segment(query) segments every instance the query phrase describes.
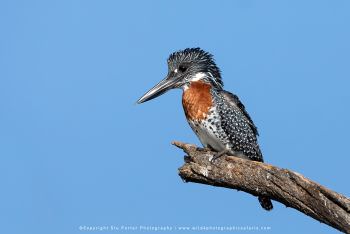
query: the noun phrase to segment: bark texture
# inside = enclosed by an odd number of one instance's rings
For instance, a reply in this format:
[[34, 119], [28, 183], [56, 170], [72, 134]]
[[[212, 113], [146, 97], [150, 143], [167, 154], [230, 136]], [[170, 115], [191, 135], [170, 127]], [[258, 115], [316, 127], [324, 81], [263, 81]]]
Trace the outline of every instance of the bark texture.
[[185, 157], [185, 163], [179, 170], [179, 174], [182, 179], [187, 182], [192, 182], [233, 189], [244, 191], [255, 196], [262, 195], [270, 197], [271, 199], [293, 208], [319, 221], [346, 233], [350, 233], [350, 199], [321, 185], [306, 178], [300, 174], [286, 169], [282, 169], [268, 164], [246, 160], [232, 156], [224, 156], [212, 162], [209, 161], [214, 152], [199, 148], [194, 145], [177, 142], [173, 142], [174, 145], [184, 150], [187, 155]]

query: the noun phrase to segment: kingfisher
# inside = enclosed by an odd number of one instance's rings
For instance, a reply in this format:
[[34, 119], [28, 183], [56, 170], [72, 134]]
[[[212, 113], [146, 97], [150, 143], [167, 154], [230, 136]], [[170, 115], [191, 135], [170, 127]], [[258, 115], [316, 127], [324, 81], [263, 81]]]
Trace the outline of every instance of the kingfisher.
[[[182, 104], [186, 118], [190, 126], [204, 147], [216, 152], [211, 160], [215, 160], [224, 155], [231, 155], [254, 161], [263, 162], [263, 156], [257, 141], [258, 131], [250, 116], [238, 96], [223, 89], [223, 83], [220, 70], [211, 54], [199, 48], [188, 48], [186, 49], [177, 51], [171, 54], [167, 60], [168, 66], [168, 72], [167, 76], [142, 96], [137, 102], [139, 104], [148, 101], [157, 97], [172, 89], [179, 88], [183, 89], [182, 100]], [[262, 207], [266, 210], [271, 210], [273, 207], [271, 200], [265, 196], [259, 196], [258, 199]]]

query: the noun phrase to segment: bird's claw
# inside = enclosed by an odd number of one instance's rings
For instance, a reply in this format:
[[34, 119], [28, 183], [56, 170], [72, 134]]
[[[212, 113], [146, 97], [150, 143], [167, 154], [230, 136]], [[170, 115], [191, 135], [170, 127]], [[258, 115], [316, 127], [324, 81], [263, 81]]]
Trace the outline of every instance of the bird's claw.
[[201, 152], [205, 152], [211, 150], [209, 148], [205, 147], [203, 148], [198, 148], [197, 150]]
[[213, 154], [209, 159], [209, 161], [213, 163], [214, 161], [223, 156], [227, 153], [227, 150], [224, 150], [224, 151], [213, 153]]

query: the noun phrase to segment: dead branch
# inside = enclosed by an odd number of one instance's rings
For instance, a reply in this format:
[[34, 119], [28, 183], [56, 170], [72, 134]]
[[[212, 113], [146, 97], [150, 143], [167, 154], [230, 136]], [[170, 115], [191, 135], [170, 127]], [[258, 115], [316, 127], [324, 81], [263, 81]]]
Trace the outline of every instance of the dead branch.
[[288, 207], [291, 207], [319, 221], [346, 233], [350, 233], [350, 199], [308, 179], [298, 173], [263, 163], [246, 160], [237, 157], [229, 156], [222, 157], [218, 159], [213, 163], [208, 160], [213, 156], [213, 152], [198, 148], [194, 145], [187, 144], [179, 142], [173, 142], [174, 145], [184, 150], [187, 155], [185, 158], [185, 163], [179, 170], [179, 174], [182, 179], [187, 182], [192, 182], [233, 189], [242, 190], [255, 196], [262, 195], [267, 196], [274, 200], [282, 203]]

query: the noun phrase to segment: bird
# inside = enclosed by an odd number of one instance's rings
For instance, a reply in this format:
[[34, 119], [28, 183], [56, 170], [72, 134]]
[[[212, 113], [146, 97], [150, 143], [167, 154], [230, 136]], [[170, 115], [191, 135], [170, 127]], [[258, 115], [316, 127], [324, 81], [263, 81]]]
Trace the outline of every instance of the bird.
[[[178, 88], [183, 90], [182, 97], [182, 104], [186, 118], [190, 126], [204, 147], [216, 152], [211, 160], [213, 161], [224, 155], [231, 155], [246, 159], [260, 162], [264, 162], [262, 153], [257, 140], [259, 134], [258, 130], [243, 104], [238, 97], [238, 96], [225, 90], [219, 67], [216, 64], [212, 54], [198, 47], [196, 48], [188, 48], [174, 52], [169, 57], [167, 61], [168, 67], [168, 72], [167, 76], [142, 96], [136, 103], [140, 104], [153, 99], [163, 94], [172, 89]], [[273, 206], [270, 198], [266, 196], [259, 196], [258, 199], [262, 207], [266, 210], [272, 210]]]

